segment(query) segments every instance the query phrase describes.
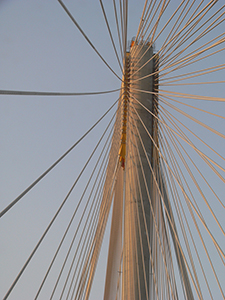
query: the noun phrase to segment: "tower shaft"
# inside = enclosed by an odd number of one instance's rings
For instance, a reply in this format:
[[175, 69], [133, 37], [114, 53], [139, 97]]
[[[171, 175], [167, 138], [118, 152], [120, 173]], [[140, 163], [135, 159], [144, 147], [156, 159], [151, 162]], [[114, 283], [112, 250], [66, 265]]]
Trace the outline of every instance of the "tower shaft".
[[153, 150], [152, 149], [152, 143], [148, 135], [147, 130], [152, 136], [153, 130], [153, 120], [151, 115], [145, 108], [151, 111], [153, 110], [153, 96], [151, 93], [147, 94], [140, 91], [153, 91], [153, 76], [149, 76], [144, 79], [140, 80], [141, 78], [153, 73], [154, 66], [152, 56], [154, 51], [146, 45], [135, 45], [131, 46], [130, 57], [130, 90], [128, 120], [127, 142], [126, 163], [125, 203], [124, 210], [124, 239], [123, 262], [123, 299], [149, 299], [149, 276], [150, 272], [149, 265], [151, 242], [151, 228], [149, 195], [152, 193], [151, 184], [152, 186], [151, 172], [145, 151], [146, 149], [149, 161], [152, 161]]

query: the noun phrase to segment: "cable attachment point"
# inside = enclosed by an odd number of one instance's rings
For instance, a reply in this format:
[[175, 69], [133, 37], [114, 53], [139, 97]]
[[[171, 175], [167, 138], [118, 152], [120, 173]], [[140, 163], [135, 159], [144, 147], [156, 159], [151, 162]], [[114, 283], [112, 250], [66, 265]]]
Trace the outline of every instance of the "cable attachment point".
[[122, 129], [121, 140], [121, 144], [119, 152], [119, 160], [123, 169], [125, 169], [126, 146], [126, 141], [127, 121], [127, 114], [129, 97], [130, 79], [130, 53], [128, 52], [127, 51], [126, 56], [125, 65], [124, 76], [122, 84], [123, 99], [122, 100]]

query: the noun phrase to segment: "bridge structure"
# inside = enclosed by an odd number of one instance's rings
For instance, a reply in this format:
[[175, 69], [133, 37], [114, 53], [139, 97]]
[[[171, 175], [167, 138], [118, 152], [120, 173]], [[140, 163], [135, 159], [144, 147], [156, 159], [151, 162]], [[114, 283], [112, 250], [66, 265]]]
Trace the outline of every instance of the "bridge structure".
[[[28, 289], [28, 280], [21, 284], [24, 275], [62, 213], [87, 168], [92, 163], [87, 179], [79, 198], [70, 205], [66, 213], [67, 222], [63, 231], [59, 230], [61, 235], [48, 262], [44, 263], [42, 274], [30, 293], [34, 299], [94, 299], [93, 292], [94, 286], [101, 284], [104, 300], [215, 299], [224, 299], [224, 273], [225, 269], [223, 212], [225, 207], [221, 191], [215, 188], [217, 180], [224, 183], [224, 155], [217, 146], [212, 144], [198, 132], [197, 126], [214, 135], [224, 143], [225, 135], [206, 122], [210, 118], [224, 121], [224, 114], [206, 108], [204, 104], [211, 101], [214, 105], [224, 102], [224, 98], [204, 94], [194, 94], [190, 88], [194, 86], [198, 87], [224, 84], [223, 78], [210, 79], [225, 68], [222, 62], [216, 63], [208, 58], [224, 50], [224, 35], [221, 31], [225, 10], [220, 1], [202, 1], [197, 3], [184, 0], [177, 6], [172, 5], [173, 12], [169, 9], [171, 1], [145, 1], [136, 37], [128, 42], [128, 1], [113, 1], [118, 37], [118, 52], [114, 40], [105, 9], [106, 4], [100, 0], [100, 4], [108, 31], [121, 71], [121, 77], [106, 61], [77, 22], [73, 14], [63, 1], [58, 0], [61, 7], [106, 66], [120, 81], [120, 88], [114, 90], [95, 92], [44, 92], [0, 90], [1, 95], [28, 96], [81, 97], [119, 92], [118, 98], [106, 111], [76, 142], [17, 197], [2, 208], [0, 215], [2, 223], [23, 200], [26, 195], [63, 161], [65, 157], [81, 144], [103, 119], [107, 118], [108, 122], [98, 140], [66, 195], [47, 225], [41, 236], [8, 286], [4, 288], [3, 299], [18, 299], [18, 285], [24, 290]], [[99, 274], [98, 265], [107, 240], [107, 255]], [[196, 65], [202, 59], [205, 63], [192, 72], [188, 71], [191, 65]], [[162, 35], [164, 39], [159, 50], [154, 49]], [[207, 116], [204, 122], [191, 109]], [[194, 127], [186, 125], [185, 118], [195, 123]], [[195, 82], [199, 77], [204, 79], [200, 82]], [[97, 283], [98, 275], [101, 279], [101, 283]], [[201, 105], [197, 105], [194, 101], [200, 101]]]

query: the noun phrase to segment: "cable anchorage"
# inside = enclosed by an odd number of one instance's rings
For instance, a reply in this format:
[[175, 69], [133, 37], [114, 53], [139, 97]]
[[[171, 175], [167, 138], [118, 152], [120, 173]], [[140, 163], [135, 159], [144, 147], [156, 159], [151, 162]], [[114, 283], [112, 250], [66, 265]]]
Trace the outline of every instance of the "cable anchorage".
[[126, 142], [127, 122], [127, 115], [129, 98], [130, 80], [130, 52], [126, 52], [125, 63], [124, 72], [124, 76], [122, 86], [123, 97], [122, 100], [122, 128], [121, 139], [121, 143], [119, 151], [119, 161], [121, 165], [121, 166], [125, 171], [125, 166], [126, 146]]

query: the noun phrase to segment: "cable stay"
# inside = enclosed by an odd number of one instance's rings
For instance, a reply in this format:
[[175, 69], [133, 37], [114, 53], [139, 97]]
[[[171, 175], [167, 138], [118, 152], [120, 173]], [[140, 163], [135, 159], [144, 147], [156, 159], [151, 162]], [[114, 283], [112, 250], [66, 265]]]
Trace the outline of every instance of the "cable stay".
[[81, 33], [87, 41], [89, 44], [97, 54], [104, 63], [115, 76], [121, 81], [121, 79], [109, 65], [99, 52], [95, 47], [87, 36], [76, 21], [65, 5], [62, 0], [58, 0], [58, 1], [65, 11], [72, 21], [76, 26]]
[[92, 127], [66, 152], [53, 164], [37, 179], [25, 190], [14, 200], [4, 209], [2, 210], [0, 214], [0, 218], [9, 210], [22, 198], [41, 180], [64, 158], [89, 134], [98, 124], [111, 110], [115, 105], [118, 101], [118, 100], [114, 102], [114, 103]]
[[119, 89], [116, 89], [112, 90], [95, 92], [70, 92], [47, 92], [29, 91], [25, 91], [7, 90], [0, 90], [0, 95], [6, 95], [31, 96], [83, 96], [98, 95], [111, 93], [116, 92], [121, 90]]

